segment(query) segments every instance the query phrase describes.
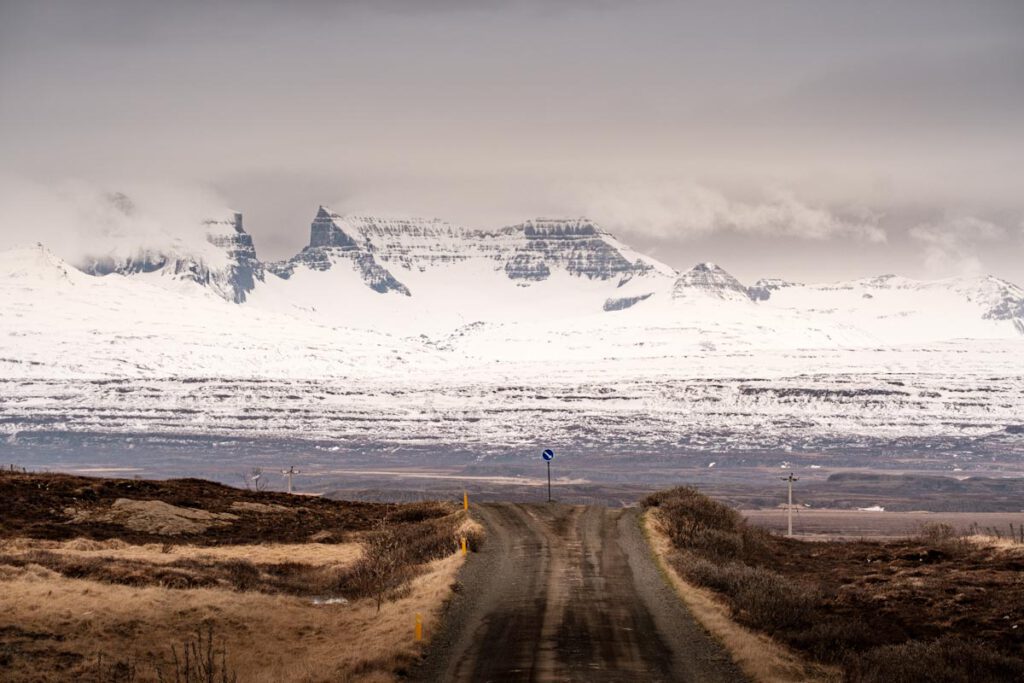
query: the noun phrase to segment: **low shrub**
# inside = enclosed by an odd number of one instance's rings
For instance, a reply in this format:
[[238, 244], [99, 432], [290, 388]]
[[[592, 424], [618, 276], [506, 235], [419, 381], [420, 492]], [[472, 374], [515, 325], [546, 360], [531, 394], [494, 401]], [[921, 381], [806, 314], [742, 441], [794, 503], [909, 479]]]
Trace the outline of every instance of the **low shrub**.
[[684, 561], [682, 568], [684, 575], [693, 582], [726, 595], [737, 619], [751, 626], [770, 632], [801, 627], [811, 622], [820, 596], [817, 590], [789, 580], [777, 573], [762, 567], [753, 567], [737, 562], [719, 563], [696, 557], [691, 557]]
[[965, 554], [972, 549], [970, 541], [956, 530], [952, 525], [944, 523], [927, 523], [922, 526], [917, 539], [920, 543], [947, 555], [958, 556]]
[[723, 560], [734, 559], [752, 559], [764, 552], [766, 533], [759, 529], [750, 528], [739, 512], [702, 494], [692, 487], [680, 487], [653, 494], [644, 499], [643, 505], [648, 508], [657, 508], [664, 528], [674, 546], [681, 550], [688, 550]]
[[933, 683], [999, 683], [1024, 680], [1024, 662], [1019, 658], [1009, 657], [978, 641], [950, 636], [927, 642], [911, 641], [896, 645], [882, 646], [848, 658], [846, 680], [852, 683], [918, 683], [922, 681]]
[[884, 645], [902, 641], [905, 635], [899, 625], [889, 622], [886, 627], [879, 627], [878, 623], [867, 624], [864, 620], [824, 613], [820, 611], [815, 614], [814, 621], [805, 628], [792, 631], [788, 635], [787, 641], [793, 646], [808, 653], [818, 661], [834, 664], [842, 663], [852, 653], [861, 652]]

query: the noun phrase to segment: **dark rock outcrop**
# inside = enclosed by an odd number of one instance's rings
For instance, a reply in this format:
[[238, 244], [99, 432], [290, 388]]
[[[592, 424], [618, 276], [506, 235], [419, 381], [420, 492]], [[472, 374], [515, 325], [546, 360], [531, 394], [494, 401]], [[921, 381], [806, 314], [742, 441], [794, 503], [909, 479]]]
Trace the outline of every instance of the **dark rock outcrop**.
[[[581, 218], [568, 220], [537, 219], [506, 229], [514, 234], [519, 232], [526, 241], [516, 246], [515, 254], [506, 262], [505, 271], [511, 279], [542, 280], [549, 276], [551, 266], [560, 266], [573, 275], [602, 280], [621, 278], [620, 284], [636, 275], [651, 271], [652, 267], [640, 260], [630, 261], [610, 242], [611, 236], [589, 220]], [[537, 263], [543, 263], [545, 267], [540, 269]]]
[[603, 307], [603, 311], [615, 311], [627, 309], [649, 298], [654, 293], [647, 293], [639, 296], [616, 298], [610, 298], [605, 301]]

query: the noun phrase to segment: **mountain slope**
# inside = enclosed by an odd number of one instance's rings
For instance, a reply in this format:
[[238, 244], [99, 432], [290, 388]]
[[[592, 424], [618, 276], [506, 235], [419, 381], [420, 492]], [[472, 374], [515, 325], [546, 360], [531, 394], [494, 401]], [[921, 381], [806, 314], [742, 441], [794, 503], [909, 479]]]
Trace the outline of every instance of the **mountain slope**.
[[886, 275], [854, 281], [815, 285], [766, 283], [762, 281], [750, 291], [761, 300], [759, 305], [804, 312], [823, 320], [842, 320], [861, 329], [882, 341], [893, 343], [934, 339], [1016, 337], [1024, 332], [1024, 289], [995, 277], [955, 278], [932, 281], [920, 281], [893, 275]]
[[242, 303], [258, 282], [264, 279], [264, 265], [257, 257], [252, 237], [243, 229], [241, 213], [234, 212], [230, 217], [206, 220], [203, 225], [206, 242], [198, 249], [182, 244], [169, 248], [141, 248], [129, 254], [95, 254], [83, 260], [80, 266], [82, 271], [97, 276], [114, 274], [144, 277], [148, 281], [163, 286], [178, 287], [193, 284], [208, 288], [217, 295], [235, 303]]
[[[43, 246], [0, 252], [0, 373], [5, 377], [195, 377], [199, 376], [252, 377], [339, 375], [371, 363], [381, 374], [399, 370], [414, 357], [432, 355], [419, 343], [372, 331], [322, 325], [229, 302], [194, 285], [181, 291], [115, 273], [99, 278], [73, 268]], [[442, 358], [422, 361], [443, 364]]]

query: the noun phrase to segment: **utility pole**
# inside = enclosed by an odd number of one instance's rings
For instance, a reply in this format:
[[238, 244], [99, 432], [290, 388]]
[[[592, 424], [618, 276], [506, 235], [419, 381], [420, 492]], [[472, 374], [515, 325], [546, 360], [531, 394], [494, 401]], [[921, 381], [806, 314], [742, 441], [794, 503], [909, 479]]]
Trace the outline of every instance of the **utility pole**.
[[290, 466], [287, 470], [281, 470], [282, 474], [286, 475], [288, 479], [287, 491], [290, 495], [293, 491], [293, 476], [302, 473], [293, 466]]
[[787, 509], [788, 523], [788, 530], [787, 537], [793, 537], [793, 525], [792, 521], [793, 507], [793, 482], [800, 480], [790, 472], [787, 477], [783, 477], [782, 480], [788, 482], [788, 505]]

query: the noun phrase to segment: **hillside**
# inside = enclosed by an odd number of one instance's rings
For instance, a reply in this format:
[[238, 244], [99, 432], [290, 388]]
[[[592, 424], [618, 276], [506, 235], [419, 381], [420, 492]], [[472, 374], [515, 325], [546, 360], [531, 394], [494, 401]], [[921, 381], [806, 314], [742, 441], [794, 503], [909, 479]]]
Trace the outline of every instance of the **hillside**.
[[417, 657], [413, 618], [420, 612], [428, 637], [464, 556], [456, 551], [463, 536], [475, 547], [479, 536], [459, 507], [441, 503], [394, 505], [338, 502], [314, 497], [239, 490], [200, 480], [151, 481], [5, 472], [0, 475], [0, 674], [4, 681], [149, 681], [186, 678], [180, 658], [185, 647], [214, 656], [218, 672], [242, 681], [333, 681], [357, 675], [365, 680], [390, 680]]

